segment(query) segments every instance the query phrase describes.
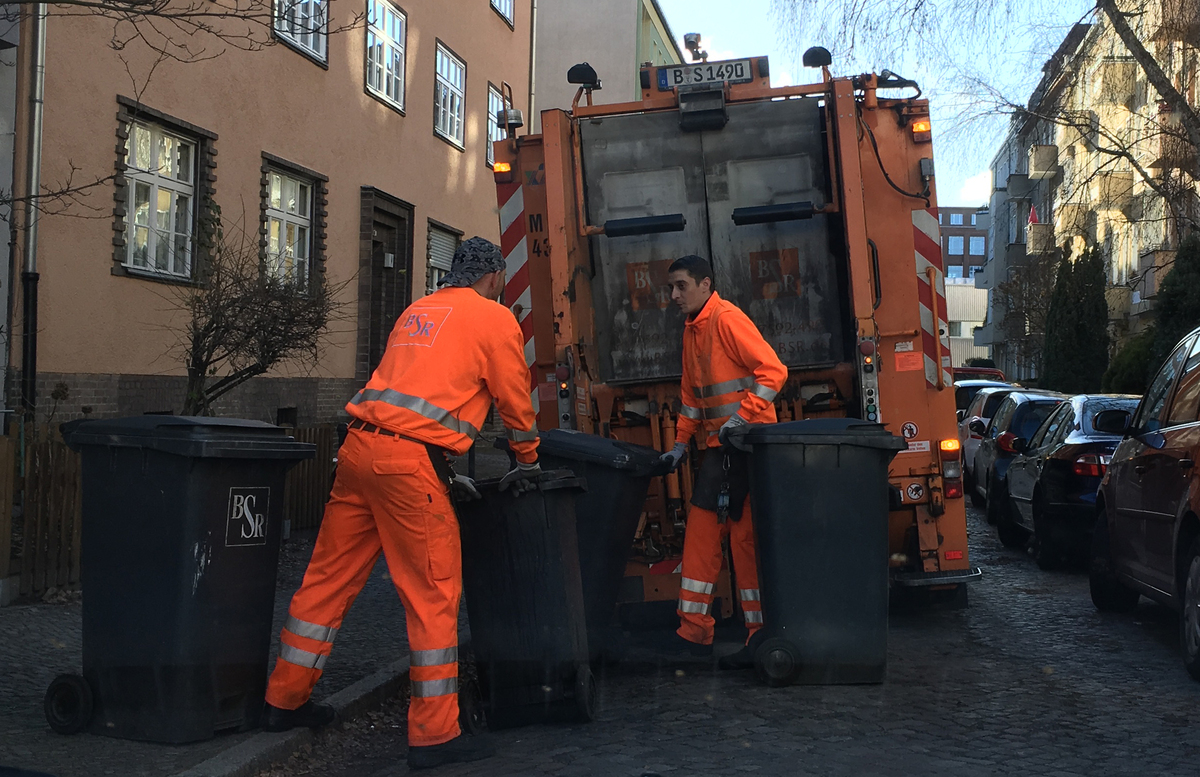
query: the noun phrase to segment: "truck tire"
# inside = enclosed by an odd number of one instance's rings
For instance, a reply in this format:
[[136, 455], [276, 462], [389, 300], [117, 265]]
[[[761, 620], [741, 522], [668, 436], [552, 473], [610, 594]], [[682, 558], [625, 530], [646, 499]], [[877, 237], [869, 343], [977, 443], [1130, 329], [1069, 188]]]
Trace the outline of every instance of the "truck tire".
[[1184, 578], [1181, 583], [1183, 605], [1180, 620], [1180, 639], [1185, 667], [1193, 679], [1200, 680], [1200, 537], [1192, 541], [1182, 568]]
[[1140, 596], [1138, 592], [1129, 588], [1116, 578], [1112, 565], [1107, 518], [1104, 510], [1101, 506], [1093, 532], [1089, 571], [1089, 583], [1090, 595], [1094, 605], [1098, 611], [1128, 613], [1136, 608]]

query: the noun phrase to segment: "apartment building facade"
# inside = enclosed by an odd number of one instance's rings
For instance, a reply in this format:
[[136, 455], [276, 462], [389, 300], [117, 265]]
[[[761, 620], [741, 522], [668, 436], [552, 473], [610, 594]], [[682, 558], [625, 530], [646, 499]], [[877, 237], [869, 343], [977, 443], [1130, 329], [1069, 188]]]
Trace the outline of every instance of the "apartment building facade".
[[[509, 93], [516, 107], [527, 111], [531, 38], [531, 0], [464, 0], [460, 2], [368, 0], [331, 9], [326, 0], [276, 0], [266, 48], [258, 51], [207, 41], [216, 56], [195, 63], [160, 57], [136, 40], [120, 51], [112, 48], [113, 23], [99, 17], [51, 16], [47, 21], [42, 183], [95, 181], [72, 206], [40, 216], [37, 245], [39, 290], [38, 392], [44, 409], [54, 386], [66, 385], [67, 398], [58, 402], [58, 418], [170, 412], [182, 407], [185, 372], [179, 358], [180, 290], [197, 281], [197, 238], [215, 203], [224, 233], [246, 237], [266, 271], [303, 287], [324, 283], [341, 286], [341, 314], [331, 326], [316, 364], [286, 364], [232, 392], [216, 406], [219, 413], [301, 424], [332, 421], [378, 362], [395, 319], [411, 300], [435, 287], [460, 239], [477, 234], [498, 242], [499, 230], [490, 141], [503, 135], [494, 118]], [[18, 67], [17, 127], [25, 127], [29, 61]], [[9, 356], [8, 402], [14, 406], [21, 347], [15, 344]], [[21, 319], [19, 308], [8, 316], [19, 344]], [[19, 283], [19, 268], [10, 262], [10, 283]], [[25, 164], [19, 139], [17, 170]]]
[[939, 206], [938, 211], [942, 237], [943, 260], [947, 279], [970, 279], [983, 269], [987, 256], [988, 226], [990, 221], [988, 207]]

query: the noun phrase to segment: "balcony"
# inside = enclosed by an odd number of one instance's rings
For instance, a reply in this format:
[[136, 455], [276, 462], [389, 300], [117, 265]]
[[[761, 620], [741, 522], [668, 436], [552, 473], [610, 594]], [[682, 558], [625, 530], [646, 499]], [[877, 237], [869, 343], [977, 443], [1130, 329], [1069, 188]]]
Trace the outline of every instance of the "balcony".
[[1159, 170], [1180, 170], [1191, 171], [1195, 169], [1197, 164], [1197, 149], [1190, 141], [1177, 116], [1170, 114], [1160, 114], [1159, 119], [1160, 125], [1155, 136], [1148, 140], [1155, 159], [1148, 166]]
[[1160, 13], [1152, 26], [1151, 39], [1157, 42], [1183, 42], [1195, 46], [1200, 44], [1200, 0], [1162, 0]]
[[1131, 290], [1124, 286], [1115, 286], [1105, 289], [1105, 296], [1108, 308], [1108, 317], [1110, 321], [1122, 321], [1129, 315], [1131, 306]]
[[1008, 176], [1006, 186], [1007, 195], [1009, 200], [1023, 200], [1027, 201], [1031, 199], [1033, 189], [1036, 187], [1036, 183], [1029, 180], [1029, 176], [1025, 174], [1014, 173]]
[[1055, 223], [1056, 231], [1064, 236], [1072, 237], [1086, 235], [1090, 210], [1087, 204], [1079, 202], [1059, 203], [1055, 211]]
[[993, 345], [996, 342], [995, 337], [995, 326], [989, 323], [983, 326], [975, 328], [973, 333], [974, 345], [980, 347], [985, 347]]
[[1007, 267], [1021, 266], [1027, 264], [1029, 259], [1025, 242], [1015, 242], [1007, 245], [1005, 252], [1005, 259]]
[[1137, 80], [1138, 66], [1132, 59], [1111, 57], [1103, 60], [1100, 66], [1100, 90], [1097, 102], [1104, 105], [1118, 105], [1128, 107], [1133, 103]]
[[1174, 257], [1174, 251], [1160, 249], [1143, 252], [1139, 257], [1138, 270], [1140, 279], [1134, 289], [1142, 301], [1153, 300], [1157, 295], [1158, 279], [1168, 272]]
[[1052, 253], [1056, 250], [1054, 225], [1049, 223], [1038, 223], [1027, 225], [1027, 236], [1026, 253], [1035, 256], [1044, 256]]
[[1134, 173], [1130, 171], [1106, 171], [1095, 174], [1093, 181], [1093, 198], [1100, 207], [1110, 209], [1123, 209], [1128, 207], [1132, 204], [1134, 180]]
[[1054, 145], [1035, 145], [1030, 146], [1028, 158], [1028, 177], [1032, 180], [1043, 180], [1052, 178], [1059, 172], [1058, 157], [1058, 147]]

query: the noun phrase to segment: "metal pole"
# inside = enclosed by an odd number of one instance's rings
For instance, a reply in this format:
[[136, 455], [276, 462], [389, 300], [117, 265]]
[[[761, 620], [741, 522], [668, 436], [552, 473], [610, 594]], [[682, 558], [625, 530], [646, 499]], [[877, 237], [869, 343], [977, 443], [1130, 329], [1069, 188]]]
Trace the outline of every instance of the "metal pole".
[[528, 119], [526, 123], [527, 134], [533, 134], [536, 122], [538, 132], [541, 128], [535, 111], [536, 103], [535, 97], [536, 77], [536, 31], [538, 7], [538, 0], [531, 0], [530, 62], [529, 67], [529, 108]]
[[36, 256], [38, 215], [36, 198], [40, 191], [40, 176], [42, 145], [46, 35], [46, 3], [39, 3], [34, 6], [30, 24], [30, 86], [24, 212], [23, 267], [22, 277], [23, 297], [22, 364], [22, 407], [26, 416], [33, 417], [36, 410], [37, 347], [38, 318], [37, 314], [38, 278]]

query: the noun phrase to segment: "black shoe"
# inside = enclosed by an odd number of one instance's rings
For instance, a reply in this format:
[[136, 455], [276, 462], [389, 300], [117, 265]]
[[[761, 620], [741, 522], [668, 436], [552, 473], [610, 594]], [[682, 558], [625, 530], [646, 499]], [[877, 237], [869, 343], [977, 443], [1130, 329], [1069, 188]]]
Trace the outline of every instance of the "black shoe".
[[672, 646], [674, 651], [697, 657], [711, 657], [713, 654], [712, 644], [706, 645], [692, 642], [675, 633], [672, 638]]
[[737, 670], [753, 668], [755, 664], [753, 651], [750, 650], [749, 646], [743, 646], [740, 650], [732, 654], [721, 657], [718, 661], [719, 668], [723, 670]]
[[494, 750], [488, 737], [483, 734], [472, 736], [461, 734], [457, 737], [442, 744], [427, 746], [409, 746], [407, 761], [409, 768], [413, 770], [431, 768], [446, 764], [478, 761], [494, 755]]
[[336, 710], [330, 705], [317, 704], [310, 700], [295, 710], [283, 709], [267, 704], [262, 727], [267, 732], [281, 732], [300, 727], [318, 728], [332, 723], [337, 717]]

